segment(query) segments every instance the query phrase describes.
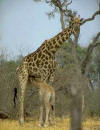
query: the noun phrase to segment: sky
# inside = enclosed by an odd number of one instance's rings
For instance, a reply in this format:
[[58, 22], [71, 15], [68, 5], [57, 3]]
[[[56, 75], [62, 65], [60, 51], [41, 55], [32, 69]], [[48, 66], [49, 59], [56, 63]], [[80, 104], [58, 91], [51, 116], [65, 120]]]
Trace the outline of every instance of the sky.
[[[20, 54], [25, 55], [34, 51], [42, 44], [44, 40], [49, 39], [54, 36], [61, 31], [61, 26], [59, 18], [59, 14], [55, 14], [57, 15], [52, 19], [48, 19], [48, 16], [45, 14], [48, 12], [51, 10], [52, 10], [52, 8], [43, 2], [37, 3], [33, 2], [33, 0], [0, 0], [0, 50], [1, 52], [1, 48], [6, 48], [6, 52], [12, 58]], [[86, 18], [91, 17], [93, 13], [97, 10], [98, 10], [98, 4], [99, 0], [73, 0], [72, 4], [68, 7], [75, 11], [77, 11], [81, 18]], [[91, 41], [94, 35], [95, 36], [100, 30], [100, 16], [96, 16], [96, 18], [94, 21], [90, 22], [87, 23], [82, 26], [81, 27], [80, 39], [79, 40], [80, 45], [84, 47], [88, 45]]]

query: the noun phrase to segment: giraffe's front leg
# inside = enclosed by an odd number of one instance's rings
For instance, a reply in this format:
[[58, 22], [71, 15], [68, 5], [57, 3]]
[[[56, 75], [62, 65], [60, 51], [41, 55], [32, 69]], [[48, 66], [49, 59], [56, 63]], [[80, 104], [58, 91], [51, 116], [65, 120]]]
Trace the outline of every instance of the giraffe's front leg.
[[41, 127], [43, 123], [43, 94], [40, 89], [39, 94], [40, 103], [40, 107], [39, 120], [39, 126]]
[[20, 114], [19, 121], [20, 125], [24, 126], [22, 125], [24, 125], [24, 99], [25, 87], [24, 87], [22, 88], [21, 89], [20, 102]]
[[21, 89], [20, 94], [20, 108], [19, 121], [20, 125], [23, 126], [24, 124], [24, 100], [25, 90], [27, 82], [27, 78], [20, 80], [20, 85]]

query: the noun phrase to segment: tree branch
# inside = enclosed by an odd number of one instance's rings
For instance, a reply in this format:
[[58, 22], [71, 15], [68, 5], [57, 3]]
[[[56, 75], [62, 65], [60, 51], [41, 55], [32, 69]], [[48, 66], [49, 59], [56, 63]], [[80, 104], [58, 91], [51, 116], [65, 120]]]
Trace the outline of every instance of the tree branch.
[[91, 18], [86, 18], [88, 19], [82, 20], [83, 21], [79, 24], [82, 25], [87, 22], [94, 20], [97, 15], [100, 15], [100, 10], [97, 11], [93, 14]]
[[[92, 43], [88, 46], [86, 54], [84, 59], [81, 64], [81, 70], [82, 74], [85, 74], [87, 65], [89, 63], [91, 54], [94, 48], [98, 46], [99, 44], [100, 46], [100, 42], [97, 42], [97, 41], [100, 36], [100, 32], [99, 32], [94, 39]], [[90, 84], [92, 91], [93, 89], [93, 83], [92, 85], [91, 81], [89, 77], [87, 77]]]
[[[51, 0], [51, 1], [55, 6], [59, 8], [59, 10], [63, 12], [66, 17], [71, 16], [69, 17], [73, 17], [72, 12], [71, 10], [66, 9], [62, 9], [62, 5], [63, 6], [60, 1], [61, 0]], [[72, 3], [72, 2], [73, 1], [69, 2], [67, 6]]]
[[[72, 11], [67, 9], [68, 8], [64, 9], [63, 8], [63, 3], [62, 5], [60, 0], [51, 0], [52, 3], [57, 7], [58, 7], [60, 12], [62, 12], [66, 17], [70, 16], [68, 17], [73, 17], [74, 15]], [[94, 13], [90, 18], [85, 19], [81, 18], [80, 26], [86, 23], [87, 22], [94, 20], [97, 15], [100, 15], [100, 9]], [[66, 7], [67, 6], [72, 3], [72, 0], [68, 3], [67, 3]]]
[[0, 110], [0, 118], [3, 119], [9, 118], [11, 116], [9, 114], [5, 112]]
[[89, 62], [91, 54], [94, 48], [98, 46], [99, 44], [100, 46], [100, 42], [97, 42], [98, 39], [100, 35], [100, 32], [99, 32], [94, 39], [92, 43], [93, 44], [90, 44], [87, 50], [86, 55], [83, 61], [82, 60], [81, 68], [83, 75], [85, 73], [86, 67]]
[[94, 88], [90, 78], [87, 76], [88, 81], [92, 90], [93, 92], [94, 90]]

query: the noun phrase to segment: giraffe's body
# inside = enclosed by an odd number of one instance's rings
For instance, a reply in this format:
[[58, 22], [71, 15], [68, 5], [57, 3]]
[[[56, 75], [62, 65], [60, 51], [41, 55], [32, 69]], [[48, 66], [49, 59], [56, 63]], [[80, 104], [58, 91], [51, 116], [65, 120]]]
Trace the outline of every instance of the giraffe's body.
[[42, 44], [38, 50], [33, 53], [32, 53], [25, 57], [21, 65], [17, 68], [18, 72], [18, 75], [21, 88], [21, 96], [20, 113], [21, 111], [20, 118], [20, 123], [23, 124], [24, 120], [24, 110], [23, 112], [24, 106], [23, 104], [24, 100], [24, 93], [26, 86], [27, 82], [30, 76], [31, 77], [37, 78], [41, 81], [46, 81], [47, 83], [47, 79], [49, 82], [52, 78], [50, 77], [53, 77], [55, 70], [56, 67], [54, 57], [56, 52], [61, 46], [71, 35], [71, 34], [75, 34], [78, 31], [80, 19], [75, 17], [71, 22], [67, 28], [65, 29], [60, 33], [54, 37], [48, 40], [45, 40], [43, 44]]

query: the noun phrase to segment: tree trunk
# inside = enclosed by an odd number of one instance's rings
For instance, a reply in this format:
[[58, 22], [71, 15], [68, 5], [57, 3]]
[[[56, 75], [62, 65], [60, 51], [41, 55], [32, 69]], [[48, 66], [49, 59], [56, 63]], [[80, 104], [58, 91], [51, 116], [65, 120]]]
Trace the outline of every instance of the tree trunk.
[[63, 13], [60, 9], [60, 17], [61, 27], [63, 31], [65, 28], [65, 26], [63, 18]]
[[81, 100], [81, 95], [77, 93], [76, 95], [72, 97], [72, 101], [71, 112], [71, 130], [82, 130], [81, 125], [81, 112], [82, 114], [81, 108], [81, 104], [82, 98]]
[[77, 50], [77, 45], [80, 32], [80, 30], [75, 36], [75, 38], [73, 42], [72, 49], [72, 55], [74, 60], [75, 68], [76, 71], [74, 75], [75, 75], [74, 80], [72, 86], [72, 96], [71, 111], [71, 130], [82, 130], [81, 126], [82, 110], [82, 76], [81, 69], [79, 64], [77, 55], [77, 51], [76, 48]]
[[[71, 130], [81, 130], [81, 122], [82, 108], [82, 89], [79, 88], [82, 86], [77, 86], [79, 85], [78, 83], [76, 87], [75, 89], [75, 86], [73, 86], [75, 90], [76, 89], [76, 95], [71, 94], [74, 95], [72, 96], [71, 111]], [[77, 78], [81, 76], [81, 69], [78, 62], [78, 59], [76, 50], [78, 42], [80, 31], [80, 29], [76, 36], [75, 37], [74, 41], [70, 40], [72, 41], [72, 53], [74, 60], [76, 68], [75, 67], [76, 71], [76, 74]], [[63, 17], [63, 13], [61, 9], [60, 11], [60, 19], [62, 30], [65, 29], [64, 19]], [[78, 81], [77, 79], [76, 83]], [[80, 91], [80, 95], [79, 93]], [[84, 107], [84, 104], [83, 105]]]

